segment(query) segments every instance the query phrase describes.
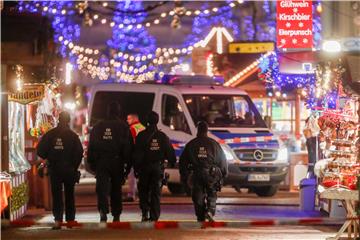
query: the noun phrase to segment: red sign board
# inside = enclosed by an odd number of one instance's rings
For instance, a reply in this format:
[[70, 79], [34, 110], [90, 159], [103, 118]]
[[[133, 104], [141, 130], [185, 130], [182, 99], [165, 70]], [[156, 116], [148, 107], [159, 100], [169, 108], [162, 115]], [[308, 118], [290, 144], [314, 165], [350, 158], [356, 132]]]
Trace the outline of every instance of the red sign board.
[[277, 2], [277, 48], [281, 49], [288, 48], [312, 48], [313, 46], [312, 16], [312, 0], [281, 0]]

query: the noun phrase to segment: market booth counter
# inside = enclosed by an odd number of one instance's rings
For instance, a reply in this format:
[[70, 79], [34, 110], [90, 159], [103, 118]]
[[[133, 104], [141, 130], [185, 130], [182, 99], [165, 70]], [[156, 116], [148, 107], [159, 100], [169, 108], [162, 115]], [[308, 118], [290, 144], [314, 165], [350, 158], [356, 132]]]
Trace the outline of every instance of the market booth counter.
[[342, 234], [346, 231], [348, 235], [348, 239], [357, 239], [357, 237], [360, 237], [359, 230], [360, 232], [360, 227], [359, 218], [356, 211], [356, 206], [359, 201], [359, 190], [351, 190], [343, 188], [332, 188], [326, 189], [319, 187], [320, 198], [322, 198], [342, 201], [344, 207], [346, 211], [346, 219], [347, 219], [341, 228], [338, 232], [335, 237], [327, 238], [330, 239], [340, 239]]
[[[60, 110], [60, 102], [59, 97], [56, 97], [56, 93], [50, 85], [38, 84], [25, 84], [22, 90], [9, 94], [7, 107], [8, 109], [9, 155], [7, 169], [2, 169], [8, 171], [1, 174], [8, 177], [1, 190], [2, 198], [7, 198], [9, 205], [2, 210], [2, 216], [11, 220], [15, 220], [21, 218], [25, 213], [29, 205], [36, 207], [45, 207], [45, 209], [51, 209], [50, 189], [47, 177], [39, 178], [36, 152], [35, 148], [38, 140], [41, 136], [55, 125], [57, 115]], [[0, 179], [5, 181], [4, 176]]]

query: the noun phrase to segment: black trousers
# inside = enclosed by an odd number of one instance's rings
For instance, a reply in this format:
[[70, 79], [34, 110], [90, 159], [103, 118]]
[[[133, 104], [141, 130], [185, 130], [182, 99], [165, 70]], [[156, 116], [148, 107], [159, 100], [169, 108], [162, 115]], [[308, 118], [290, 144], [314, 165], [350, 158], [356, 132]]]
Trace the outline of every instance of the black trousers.
[[209, 211], [212, 215], [215, 215], [216, 209], [217, 192], [214, 187], [210, 186], [202, 181], [202, 180], [198, 178], [194, 178], [192, 192], [192, 200], [194, 204], [195, 212], [198, 221], [205, 221], [205, 213]]
[[58, 171], [60, 172], [50, 170], [49, 174], [50, 178], [52, 197], [52, 211], [56, 222], [57, 221], [62, 221], [63, 219], [64, 204], [63, 199], [63, 189], [64, 187], [65, 199], [65, 217], [66, 221], [71, 221], [75, 220], [75, 211], [76, 213], [75, 204], [74, 188], [75, 184], [75, 174], [73, 170], [65, 171]]
[[138, 191], [139, 193], [140, 207], [142, 211], [143, 215], [149, 212], [151, 221], [157, 221], [160, 216], [160, 199], [162, 182], [163, 170], [159, 169], [149, 169], [151, 170], [142, 171], [139, 175]]
[[317, 139], [316, 137], [306, 138], [306, 144], [308, 152], [308, 161], [309, 163], [308, 172], [313, 174], [314, 172], [314, 166], [316, 162], [317, 152], [316, 150], [317, 146]]
[[98, 208], [99, 212], [109, 213], [109, 205], [108, 198], [110, 194], [111, 212], [113, 216], [120, 216], [122, 209], [122, 183], [123, 175], [117, 168], [111, 169], [101, 168], [96, 170], [96, 189], [98, 204]]

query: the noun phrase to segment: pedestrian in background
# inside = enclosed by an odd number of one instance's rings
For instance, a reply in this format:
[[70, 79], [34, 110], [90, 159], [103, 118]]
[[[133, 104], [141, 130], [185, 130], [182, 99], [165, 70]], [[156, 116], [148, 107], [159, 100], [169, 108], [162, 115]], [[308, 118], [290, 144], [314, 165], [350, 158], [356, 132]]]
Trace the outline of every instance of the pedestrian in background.
[[198, 127], [197, 137], [190, 141], [186, 146], [180, 157], [179, 164], [179, 168], [182, 181], [185, 184], [191, 184], [192, 194], [192, 199], [194, 204], [196, 216], [198, 221], [205, 221], [205, 219], [212, 221], [216, 211], [217, 191], [220, 191], [223, 179], [228, 173], [226, 158], [220, 145], [214, 140], [207, 136], [208, 130], [208, 124], [203, 121], [198, 123]]
[[75, 215], [76, 211], [75, 206], [75, 202], [74, 189], [75, 183], [79, 181], [80, 175], [78, 168], [81, 162], [83, 155], [83, 150], [82, 145], [77, 134], [71, 130], [69, 125], [70, 121], [70, 115], [66, 112], [61, 112], [59, 115], [59, 121], [58, 126], [47, 132], [41, 139], [37, 147], [37, 155], [47, 161], [48, 173], [50, 177], [52, 200], [52, 210], [55, 220], [55, 224], [53, 229], [60, 229], [63, 217], [64, 204], [62, 191], [64, 187], [65, 197], [65, 218], [68, 223], [75, 221]]
[[303, 132], [306, 139], [306, 143], [308, 154], [308, 167], [307, 178], [314, 178], [315, 176], [314, 171], [314, 167], [318, 158], [319, 151], [318, 146], [318, 136], [320, 132], [320, 128], [318, 124], [318, 120], [313, 112], [305, 121], [305, 126]]
[[99, 122], [94, 126], [90, 134], [88, 153], [88, 163], [92, 171], [95, 171], [96, 181], [96, 189], [98, 204], [98, 208], [100, 215], [100, 222], [106, 222], [109, 209], [108, 196], [110, 195], [111, 212], [113, 217], [114, 222], [120, 221], [120, 215], [122, 211], [122, 187], [129, 171], [130, 163], [132, 140], [130, 130], [125, 122], [119, 118], [121, 110], [119, 104], [113, 102], [108, 106], [106, 119]]
[[174, 166], [176, 162], [176, 156], [173, 148], [167, 135], [157, 128], [157, 124], [159, 120], [159, 115], [155, 112], [151, 112], [148, 116], [146, 129], [138, 134], [136, 138], [136, 142], [134, 156], [134, 163], [135, 175], [139, 177], [139, 182], [138, 186], [140, 203], [140, 207], [142, 211], [142, 221], [157, 221], [160, 216], [160, 201], [161, 189], [164, 177], [164, 164], [167, 159], [169, 166]]
[[[146, 128], [140, 123], [138, 114], [132, 113], [127, 115], [127, 122], [129, 125], [134, 144], [135, 144], [136, 140], [136, 136], [142, 131]], [[129, 174], [128, 179], [129, 190], [128, 195], [126, 200], [129, 201], [134, 201], [136, 200], [137, 192], [137, 182], [135, 177], [133, 168], [132, 168]]]

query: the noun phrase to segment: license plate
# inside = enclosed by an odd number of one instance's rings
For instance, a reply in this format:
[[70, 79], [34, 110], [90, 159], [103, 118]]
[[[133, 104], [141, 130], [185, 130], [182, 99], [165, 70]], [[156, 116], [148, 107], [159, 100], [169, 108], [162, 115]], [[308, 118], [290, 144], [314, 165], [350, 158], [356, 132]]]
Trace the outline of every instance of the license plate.
[[248, 177], [248, 181], [259, 181], [263, 182], [270, 181], [270, 175], [268, 174], [250, 174]]

